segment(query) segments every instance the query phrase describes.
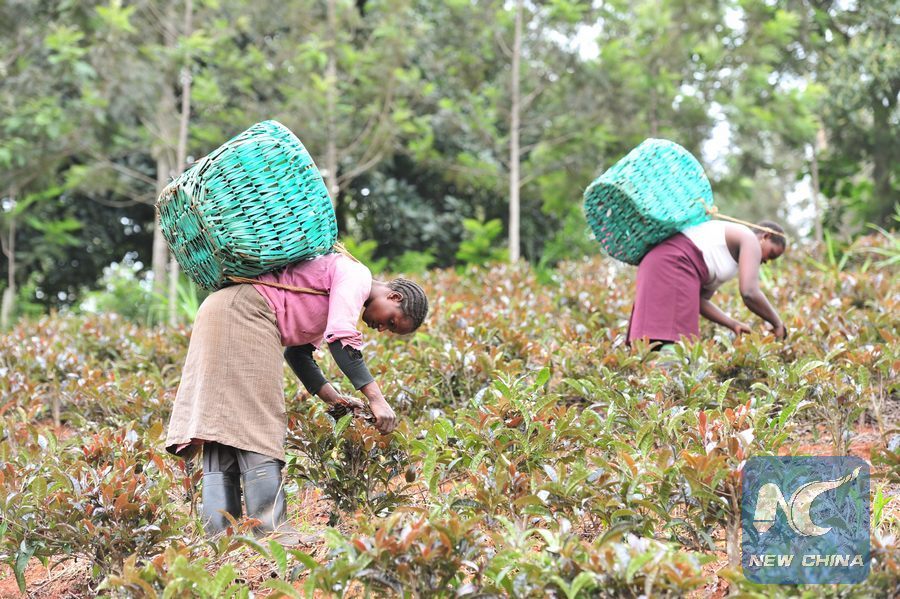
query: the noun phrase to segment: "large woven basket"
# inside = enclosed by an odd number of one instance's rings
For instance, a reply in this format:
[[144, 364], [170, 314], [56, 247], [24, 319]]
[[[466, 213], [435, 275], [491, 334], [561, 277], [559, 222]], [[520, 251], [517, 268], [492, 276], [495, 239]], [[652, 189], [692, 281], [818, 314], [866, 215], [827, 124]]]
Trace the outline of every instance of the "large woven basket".
[[596, 238], [607, 253], [614, 258], [630, 264], [637, 264], [652, 247], [684, 228], [709, 220], [707, 209], [714, 205], [711, 187], [701, 165], [686, 149], [671, 141], [651, 138], [644, 141], [596, 179], [584, 192], [584, 207], [587, 219]]
[[157, 202], [161, 230], [180, 266], [192, 280], [204, 289], [216, 289], [226, 284], [228, 276], [252, 277], [329, 251], [336, 241], [337, 229], [335, 215], [323, 180], [310, 155], [296, 136], [279, 122], [269, 120], [259, 123], [233, 138], [199, 161], [164, 189]]

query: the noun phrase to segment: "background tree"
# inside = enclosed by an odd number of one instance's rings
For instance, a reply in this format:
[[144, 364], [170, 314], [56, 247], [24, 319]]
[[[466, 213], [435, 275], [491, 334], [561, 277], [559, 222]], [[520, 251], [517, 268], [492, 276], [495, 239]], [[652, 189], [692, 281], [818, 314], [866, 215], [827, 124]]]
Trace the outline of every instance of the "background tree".
[[322, 168], [336, 206], [341, 234], [364, 244], [372, 262], [413, 269], [471, 261], [477, 253], [459, 250], [475, 236], [463, 223], [502, 223], [509, 251], [542, 266], [599, 251], [583, 219], [582, 192], [591, 180], [648, 136], [676, 140], [706, 162], [721, 209], [744, 218], [777, 216], [805, 224], [797, 215], [809, 175], [827, 200], [821, 234], [856, 234], [867, 221], [893, 226], [889, 216], [898, 196], [898, 72], [895, 9], [889, 0], [853, 4], [804, 0], [529, 1], [303, 0], [287, 3], [270, 0], [87, 0], [75, 3], [35, 3], [12, 0], [0, 6], [0, 23], [8, 33], [0, 40], [0, 187], [4, 259], [0, 265], [8, 314], [14, 298], [47, 306], [69, 305], [112, 262], [154, 266], [157, 292], [164, 293], [167, 257], [151, 208], [161, 188], [186, 166], [257, 121], [276, 117], [297, 133]]
[[[10, 2], [0, 7], [0, 26], [9, 33], [0, 40], [3, 58], [0, 67], [3, 84], [0, 94], [0, 123], [3, 133], [0, 143], [0, 174], [5, 194], [2, 207], [3, 241], [6, 281], [2, 304], [2, 323], [7, 325], [15, 307], [17, 287], [27, 279], [35, 286], [40, 285], [56, 265], [60, 247], [80, 243], [70, 234], [82, 226], [69, 212], [71, 198], [61, 184], [62, 174], [73, 161], [73, 156], [89, 143], [91, 130], [84, 127], [86, 103], [82, 91], [90, 85], [96, 74], [87, 61], [82, 28], [90, 27], [79, 11], [70, 12], [32, 3]], [[59, 300], [68, 300], [67, 293], [60, 291]], [[40, 290], [39, 300], [48, 295]]]
[[297, 133], [319, 163], [338, 216], [339, 230], [346, 230], [348, 219], [344, 194], [354, 179], [377, 166], [402, 146], [402, 141], [423, 134], [423, 123], [415, 117], [409, 105], [420, 91], [420, 74], [412, 62], [421, 28], [408, 0], [386, 0], [365, 2], [363, 10], [349, 0], [324, 0], [289, 7], [281, 22], [286, 29], [275, 40], [275, 69], [279, 71], [276, 93], [282, 100], [274, 115]]
[[822, 185], [826, 195], [839, 201], [831, 206], [831, 225], [848, 219], [858, 226], [869, 221], [888, 228], [900, 193], [900, 51], [900, 19], [895, 1], [875, 0], [870, 2], [861, 2], [849, 7], [837, 2], [808, 2], [806, 15], [810, 29], [816, 80], [829, 92], [822, 95], [821, 113], [828, 141], [827, 149], [821, 158]]

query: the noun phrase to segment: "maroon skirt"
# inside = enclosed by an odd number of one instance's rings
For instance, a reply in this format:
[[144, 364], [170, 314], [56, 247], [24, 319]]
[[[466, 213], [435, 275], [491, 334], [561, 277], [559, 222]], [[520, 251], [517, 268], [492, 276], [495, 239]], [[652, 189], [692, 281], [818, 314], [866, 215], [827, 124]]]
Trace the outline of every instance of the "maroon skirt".
[[637, 275], [636, 294], [628, 330], [627, 340], [629, 344], [635, 339], [644, 338], [655, 341], [675, 342], [682, 337], [699, 337], [699, 322], [701, 287], [708, 277], [708, 270], [701, 251], [683, 234], [677, 233], [649, 251], [640, 262]]

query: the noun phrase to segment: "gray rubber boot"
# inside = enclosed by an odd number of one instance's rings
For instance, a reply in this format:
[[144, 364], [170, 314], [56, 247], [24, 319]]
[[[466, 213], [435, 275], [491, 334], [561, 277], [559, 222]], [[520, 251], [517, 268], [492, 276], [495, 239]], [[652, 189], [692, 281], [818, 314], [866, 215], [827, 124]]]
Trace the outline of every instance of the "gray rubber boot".
[[296, 545], [310, 542], [309, 535], [302, 535], [286, 521], [286, 501], [282, 481], [280, 462], [273, 460], [258, 465], [246, 471], [242, 474], [245, 503], [248, 517], [260, 520], [254, 531], [258, 536], [273, 535], [272, 538], [285, 545]]
[[240, 481], [238, 473], [224, 472], [209, 472], [202, 475], [202, 496], [201, 515], [206, 534], [211, 536], [222, 532], [232, 525], [224, 513], [228, 513], [236, 519], [240, 519], [242, 514]]

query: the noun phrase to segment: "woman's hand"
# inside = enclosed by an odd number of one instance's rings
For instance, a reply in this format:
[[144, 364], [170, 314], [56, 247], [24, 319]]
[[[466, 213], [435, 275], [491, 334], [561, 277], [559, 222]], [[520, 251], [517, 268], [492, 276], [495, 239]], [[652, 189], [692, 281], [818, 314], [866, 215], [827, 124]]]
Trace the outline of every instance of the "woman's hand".
[[398, 421], [396, 414], [393, 410], [383, 398], [370, 400], [369, 407], [375, 419], [375, 427], [383, 434], [387, 434], [391, 432], [396, 428]]
[[737, 335], [740, 336], [741, 334], [748, 333], [748, 334], [752, 332], [751, 328], [746, 324], [736, 320], [731, 323], [730, 329]]
[[377, 430], [383, 434], [387, 434], [394, 430], [398, 423], [397, 417], [393, 410], [384, 398], [379, 386], [374, 380], [366, 385], [359, 389], [367, 398], [371, 412], [375, 419], [375, 426]]
[[328, 408], [327, 413], [336, 421], [345, 415], [349, 413], [359, 414], [368, 412], [367, 406], [364, 402], [357, 398], [352, 396], [341, 394], [337, 394], [329, 400], [331, 401], [326, 401]]
[[787, 335], [786, 328], [782, 322], [777, 323], [779, 324], [773, 326], [773, 332], [776, 339], [784, 340]]

